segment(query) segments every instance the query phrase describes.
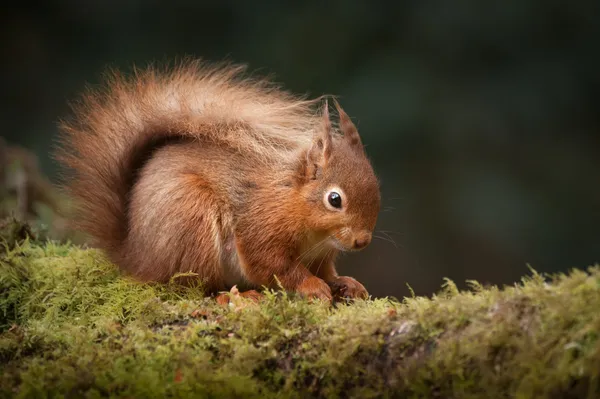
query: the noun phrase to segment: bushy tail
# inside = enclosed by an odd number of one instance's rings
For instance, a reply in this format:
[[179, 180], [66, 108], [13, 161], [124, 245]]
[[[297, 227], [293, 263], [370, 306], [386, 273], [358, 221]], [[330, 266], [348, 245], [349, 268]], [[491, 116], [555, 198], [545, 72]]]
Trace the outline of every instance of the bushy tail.
[[65, 187], [74, 200], [76, 209], [74, 221], [77, 228], [87, 233], [95, 240], [94, 244], [114, 255], [127, 235], [127, 205], [129, 194], [138, 170], [156, 147], [174, 140], [206, 139], [244, 151], [258, 152], [264, 160], [274, 160], [300, 146], [308, 145], [320, 121], [315, 116], [314, 104], [319, 100], [307, 101], [282, 91], [266, 80], [254, 80], [243, 76], [244, 66], [210, 65], [195, 61], [186, 61], [174, 68], [161, 71], [155, 68], [135, 72], [128, 78], [116, 72], [109, 73], [106, 84], [99, 89], [89, 90], [73, 108], [73, 118], [61, 123], [61, 138], [56, 157], [67, 169]]

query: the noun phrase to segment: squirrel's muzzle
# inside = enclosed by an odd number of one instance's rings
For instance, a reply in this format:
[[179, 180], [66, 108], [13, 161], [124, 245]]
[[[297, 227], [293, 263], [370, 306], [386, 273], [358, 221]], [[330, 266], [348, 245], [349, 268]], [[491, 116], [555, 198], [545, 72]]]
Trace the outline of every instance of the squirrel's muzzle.
[[362, 232], [362, 233], [357, 234], [355, 238], [354, 237], [353, 248], [355, 250], [359, 250], [365, 248], [371, 241], [371, 233], [366, 232]]

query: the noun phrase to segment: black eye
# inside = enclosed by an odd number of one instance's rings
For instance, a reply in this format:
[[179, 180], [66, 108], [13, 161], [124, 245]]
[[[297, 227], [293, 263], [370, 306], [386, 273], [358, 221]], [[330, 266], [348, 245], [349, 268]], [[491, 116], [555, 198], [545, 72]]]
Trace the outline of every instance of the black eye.
[[328, 196], [328, 200], [329, 204], [335, 208], [341, 208], [342, 206], [342, 200], [340, 195], [337, 192], [331, 191]]

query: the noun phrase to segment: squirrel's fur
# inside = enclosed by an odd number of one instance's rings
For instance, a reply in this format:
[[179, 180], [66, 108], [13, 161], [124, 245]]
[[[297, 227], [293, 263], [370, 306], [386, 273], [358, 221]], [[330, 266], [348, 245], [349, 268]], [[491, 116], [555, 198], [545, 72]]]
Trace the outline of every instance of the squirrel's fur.
[[[367, 291], [355, 279], [337, 276], [333, 263], [338, 250], [362, 249], [369, 242], [379, 209], [379, 187], [355, 127], [336, 101], [340, 120], [338, 132], [330, 123], [327, 105], [319, 112], [320, 99], [306, 100], [283, 91], [266, 79], [252, 79], [243, 75], [244, 67], [188, 61], [172, 69], [149, 68], [126, 77], [116, 72], [111, 73], [102, 88], [88, 91], [74, 107], [73, 117], [61, 124], [62, 139], [57, 158], [72, 172], [65, 184], [76, 203], [75, 223], [124, 270], [141, 280], [166, 281], [179, 271], [196, 273], [210, 293], [236, 285], [249, 287], [274, 286], [277, 280], [287, 289], [318, 298], [331, 298], [331, 288], [340, 286], [349, 296], [365, 296]], [[331, 206], [326, 198], [332, 190], [339, 191], [342, 203], [340, 210]]]

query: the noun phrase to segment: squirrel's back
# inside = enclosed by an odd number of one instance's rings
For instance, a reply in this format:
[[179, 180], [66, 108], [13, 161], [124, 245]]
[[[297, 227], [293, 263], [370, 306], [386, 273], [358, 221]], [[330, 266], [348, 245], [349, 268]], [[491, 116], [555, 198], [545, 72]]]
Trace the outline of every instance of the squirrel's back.
[[315, 131], [322, 121], [317, 115], [315, 107], [318, 100], [305, 100], [281, 90], [267, 80], [247, 77], [243, 66], [206, 64], [198, 61], [187, 61], [172, 69], [149, 68], [142, 71], [137, 70], [128, 78], [116, 72], [110, 73], [102, 87], [89, 90], [73, 108], [73, 117], [61, 124], [62, 136], [57, 158], [71, 173], [66, 176], [66, 187], [74, 200], [76, 209], [74, 220], [78, 228], [86, 232], [95, 240], [94, 244], [106, 250], [109, 254], [116, 253], [127, 235], [127, 210], [131, 188], [136, 180], [138, 171], [158, 148], [173, 142], [204, 141], [255, 156], [261, 162], [275, 164], [293, 158], [299, 150], [309, 147]]

